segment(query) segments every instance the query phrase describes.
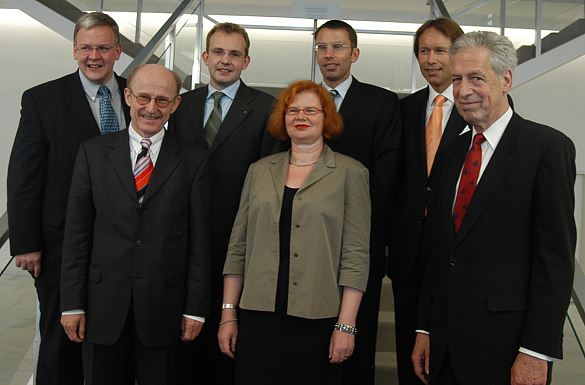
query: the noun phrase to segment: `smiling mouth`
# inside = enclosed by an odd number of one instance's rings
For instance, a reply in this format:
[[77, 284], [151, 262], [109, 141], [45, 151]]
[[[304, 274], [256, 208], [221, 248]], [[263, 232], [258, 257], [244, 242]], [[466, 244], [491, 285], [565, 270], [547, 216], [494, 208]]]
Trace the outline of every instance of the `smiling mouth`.
[[231, 71], [227, 69], [218, 69], [218, 72], [229, 74], [227, 73], [231, 73]]
[[101, 65], [91, 64], [87, 66], [90, 68], [94, 68], [95, 69], [103, 67]]

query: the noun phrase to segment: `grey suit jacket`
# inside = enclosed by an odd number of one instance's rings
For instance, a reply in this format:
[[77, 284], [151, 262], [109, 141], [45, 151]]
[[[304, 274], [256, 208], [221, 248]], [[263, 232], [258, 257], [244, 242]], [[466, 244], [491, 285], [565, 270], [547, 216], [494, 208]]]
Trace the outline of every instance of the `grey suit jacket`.
[[179, 342], [182, 314], [208, 316], [210, 303], [210, 244], [209, 240], [210, 206], [210, 181], [209, 166], [205, 153], [196, 147], [176, 140], [172, 133], [166, 133], [142, 205], [138, 205], [131, 165], [128, 133], [127, 130], [90, 139], [82, 144], [77, 158], [71, 188], [63, 251], [61, 310], [82, 309], [86, 311], [86, 341], [111, 346], [121, 334], [131, 303], [134, 310], [137, 334], [146, 347], [164, 347]]

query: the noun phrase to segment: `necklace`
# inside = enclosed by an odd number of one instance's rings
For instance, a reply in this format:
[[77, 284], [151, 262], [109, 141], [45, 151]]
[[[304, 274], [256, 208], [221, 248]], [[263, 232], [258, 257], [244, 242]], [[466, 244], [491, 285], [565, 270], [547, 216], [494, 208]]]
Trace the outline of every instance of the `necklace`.
[[292, 155], [293, 154], [289, 155], [289, 163], [297, 167], [305, 167], [313, 165], [317, 163], [317, 160], [313, 162], [305, 164], [298, 164], [292, 161]]

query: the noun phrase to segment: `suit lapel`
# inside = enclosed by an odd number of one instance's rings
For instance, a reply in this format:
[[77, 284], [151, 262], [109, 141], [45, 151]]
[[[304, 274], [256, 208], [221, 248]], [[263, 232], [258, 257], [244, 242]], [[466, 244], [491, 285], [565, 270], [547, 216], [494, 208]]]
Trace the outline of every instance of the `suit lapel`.
[[323, 152], [321, 156], [318, 160], [313, 169], [309, 174], [300, 188], [299, 191], [303, 190], [320, 180], [332, 172], [335, 166], [334, 152], [326, 145], [324, 145]]
[[137, 199], [133, 173], [129, 157], [130, 152], [128, 132], [129, 131], [125, 130], [111, 135], [112, 139], [109, 145], [110, 145], [111, 150], [107, 155], [115, 171], [128, 192], [135, 199]]
[[416, 110], [412, 112], [415, 119], [414, 126], [416, 142], [420, 145], [416, 148], [420, 149], [417, 156], [419, 160], [422, 170], [427, 170], [426, 159], [426, 141], [425, 137], [426, 133], [426, 127], [425, 123], [426, 119], [426, 110], [429, 94], [428, 86], [419, 93], [419, 98], [416, 100], [414, 106]]
[[173, 135], [166, 131], [156, 163], [144, 197], [144, 202], [146, 202], [163, 184], [180, 162], [181, 158], [176, 155], [181, 150]]
[[357, 110], [361, 107], [361, 88], [360, 83], [357, 79], [353, 78], [351, 84], [343, 101], [339, 110], [339, 112], [343, 119], [344, 123], [350, 121], [353, 116]]
[[518, 115], [514, 114], [511, 120], [506, 128], [498, 145], [477, 186], [463, 221], [459, 232], [456, 241], [464, 238], [480, 217], [500, 187], [519, 158], [522, 154], [522, 149], [517, 146], [518, 137], [522, 123], [522, 119]]
[[69, 111], [74, 117], [73, 119], [79, 126], [72, 131], [81, 135], [83, 140], [102, 134], [97, 123], [90, 107], [78, 73], [77, 71], [69, 77], [69, 83], [66, 87], [66, 101]]
[[252, 109], [251, 104], [253, 101], [253, 97], [248, 87], [242, 81], [230, 108], [222, 123], [210, 151], [213, 151], [235, 130], [250, 113]]
[[114, 74], [116, 79], [118, 83], [119, 89], [121, 96], [121, 101], [123, 109], [126, 126], [127, 129], [128, 127], [131, 119], [129, 106], [127, 105], [125, 101], [124, 90], [126, 87], [126, 79], [123, 78], [115, 74]]
[[207, 87], [201, 87], [190, 94], [193, 99], [193, 102], [183, 101], [188, 107], [189, 124], [192, 131], [191, 139], [202, 148], [206, 148], [205, 145], [203, 125], [204, 119], [205, 104], [207, 93]]
[[282, 203], [283, 199], [284, 186], [286, 182], [286, 178], [288, 170], [288, 162], [290, 150], [274, 157], [270, 162], [270, 170], [273, 181], [273, 186], [276, 191], [278, 195], [279, 201], [279, 208]]

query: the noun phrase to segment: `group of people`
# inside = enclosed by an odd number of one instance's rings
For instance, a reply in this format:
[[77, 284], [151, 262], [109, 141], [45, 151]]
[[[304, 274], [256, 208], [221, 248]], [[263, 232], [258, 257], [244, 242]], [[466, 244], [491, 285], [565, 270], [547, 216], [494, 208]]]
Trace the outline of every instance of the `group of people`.
[[509, 39], [489, 32], [464, 33], [454, 20], [442, 18], [425, 22], [415, 34], [414, 52], [429, 86], [399, 101], [396, 93], [356, 80], [350, 70], [360, 56], [355, 29], [341, 20], [328, 20], [315, 31], [315, 54], [324, 80], [321, 85], [308, 80], [294, 81], [276, 99], [243, 83], [240, 76], [250, 63], [248, 34], [239, 24], [219, 23], [208, 32], [203, 60], [210, 74], [209, 85], [181, 94], [181, 79], [173, 72], [154, 63], [133, 68], [126, 81], [112, 70], [122, 51], [117, 23], [104, 13], [89, 13], [76, 22], [73, 48], [79, 71], [33, 88], [23, 93], [21, 117], [9, 164], [8, 205], [11, 247], [17, 266], [33, 274], [41, 308], [41, 343], [36, 374], [36, 384], [304, 384], [373, 384], [380, 291], [385, 273], [393, 280], [399, 384], [550, 384], [553, 358], [562, 358], [562, 330], [571, 292], [576, 235], [574, 216], [575, 149], [571, 140], [556, 130], [523, 119], [510, 108], [509, 97], [517, 56]]

